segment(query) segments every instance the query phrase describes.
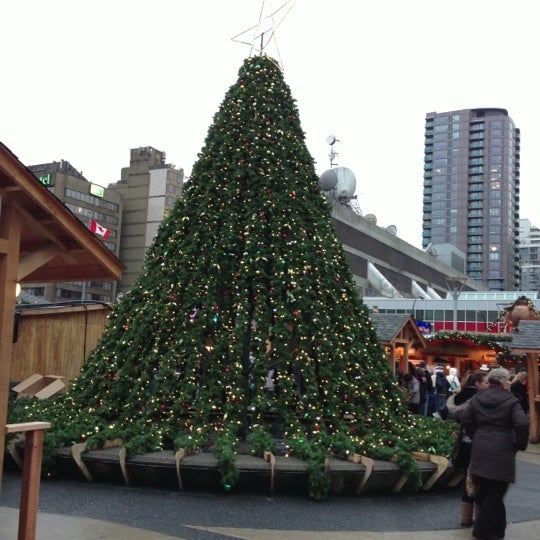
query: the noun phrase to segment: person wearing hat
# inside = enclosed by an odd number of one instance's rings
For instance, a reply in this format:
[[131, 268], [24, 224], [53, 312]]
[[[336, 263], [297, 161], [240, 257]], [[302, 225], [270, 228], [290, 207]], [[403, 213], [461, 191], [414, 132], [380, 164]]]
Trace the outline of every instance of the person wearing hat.
[[436, 411], [433, 416], [437, 418], [441, 418], [441, 412], [446, 403], [450, 389], [450, 384], [445, 376], [444, 367], [440, 365], [438, 365], [435, 370], [435, 383]]
[[480, 506], [474, 524], [472, 537], [483, 540], [496, 540], [504, 538], [506, 526], [506, 512], [504, 500], [509, 484], [515, 482], [516, 460], [516, 452], [527, 448], [529, 436], [529, 418], [524, 412], [518, 400], [510, 391], [509, 371], [501, 367], [491, 370], [487, 375], [488, 387], [477, 393], [468, 401], [469, 405], [458, 412], [458, 418], [465, 432], [472, 440], [471, 457], [469, 470], [473, 480], [475, 502]]

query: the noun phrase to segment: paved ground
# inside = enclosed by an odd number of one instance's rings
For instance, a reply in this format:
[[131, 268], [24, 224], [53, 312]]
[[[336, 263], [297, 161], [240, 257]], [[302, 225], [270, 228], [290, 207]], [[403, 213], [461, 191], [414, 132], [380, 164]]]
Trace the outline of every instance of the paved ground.
[[[63, 480], [44, 480], [41, 485], [37, 533], [36, 540], [170, 540], [174, 539], [195, 540], [308, 540], [432, 540], [471, 539], [471, 530], [459, 527], [459, 492], [455, 490], [379, 496], [331, 497], [323, 503], [300, 497], [182, 492]], [[527, 452], [518, 454], [518, 482], [510, 488], [506, 498], [509, 525], [505, 540], [533, 540], [540, 537], [540, 445], [530, 445]], [[5, 472], [0, 499], [0, 540], [17, 539], [20, 473]]]

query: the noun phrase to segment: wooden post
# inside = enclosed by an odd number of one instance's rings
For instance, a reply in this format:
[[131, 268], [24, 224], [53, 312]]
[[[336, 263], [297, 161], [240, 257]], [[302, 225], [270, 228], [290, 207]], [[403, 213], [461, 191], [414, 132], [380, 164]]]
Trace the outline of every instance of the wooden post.
[[539, 396], [540, 392], [539, 385], [538, 362], [538, 351], [533, 352], [527, 352], [527, 368], [529, 391], [529, 407], [530, 429], [530, 442], [535, 443], [539, 443], [540, 407], [540, 400]]
[[42, 457], [44, 430], [49, 429], [52, 425], [47, 422], [28, 422], [30, 423], [12, 424], [8, 424], [4, 433], [26, 432], [22, 482], [19, 517], [18, 540], [35, 540], [36, 534], [37, 517], [41, 474]]
[[0, 434], [0, 488], [2, 476], [5, 445], [4, 428], [7, 422], [7, 412], [12, 360], [14, 316], [16, 297], [16, 287], [21, 228], [20, 216], [9, 200], [9, 196], [3, 195], [0, 201]]

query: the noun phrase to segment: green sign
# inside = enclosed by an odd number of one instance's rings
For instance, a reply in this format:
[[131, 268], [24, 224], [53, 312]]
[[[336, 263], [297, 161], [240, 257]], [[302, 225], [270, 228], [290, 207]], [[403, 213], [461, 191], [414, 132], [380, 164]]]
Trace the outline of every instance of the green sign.
[[101, 186], [95, 184], [91, 184], [90, 187], [90, 193], [95, 196], [99, 197], [103, 197], [104, 195], [104, 188]]
[[46, 174], [48, 175], [39, 176], [39, 180], [43, 185], [48, 186], [53, 186], [51, 176], [50, 174]]

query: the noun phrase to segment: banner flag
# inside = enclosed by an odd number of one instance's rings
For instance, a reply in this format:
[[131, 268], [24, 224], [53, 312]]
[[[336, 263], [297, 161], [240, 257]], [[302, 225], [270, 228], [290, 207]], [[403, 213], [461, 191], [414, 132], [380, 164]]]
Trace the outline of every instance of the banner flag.
[[112, 231], [102, 226], [95, 221], [91, 219], [90, 222], [90, 231], [101, 236], [105, 239], [108, 238]]

